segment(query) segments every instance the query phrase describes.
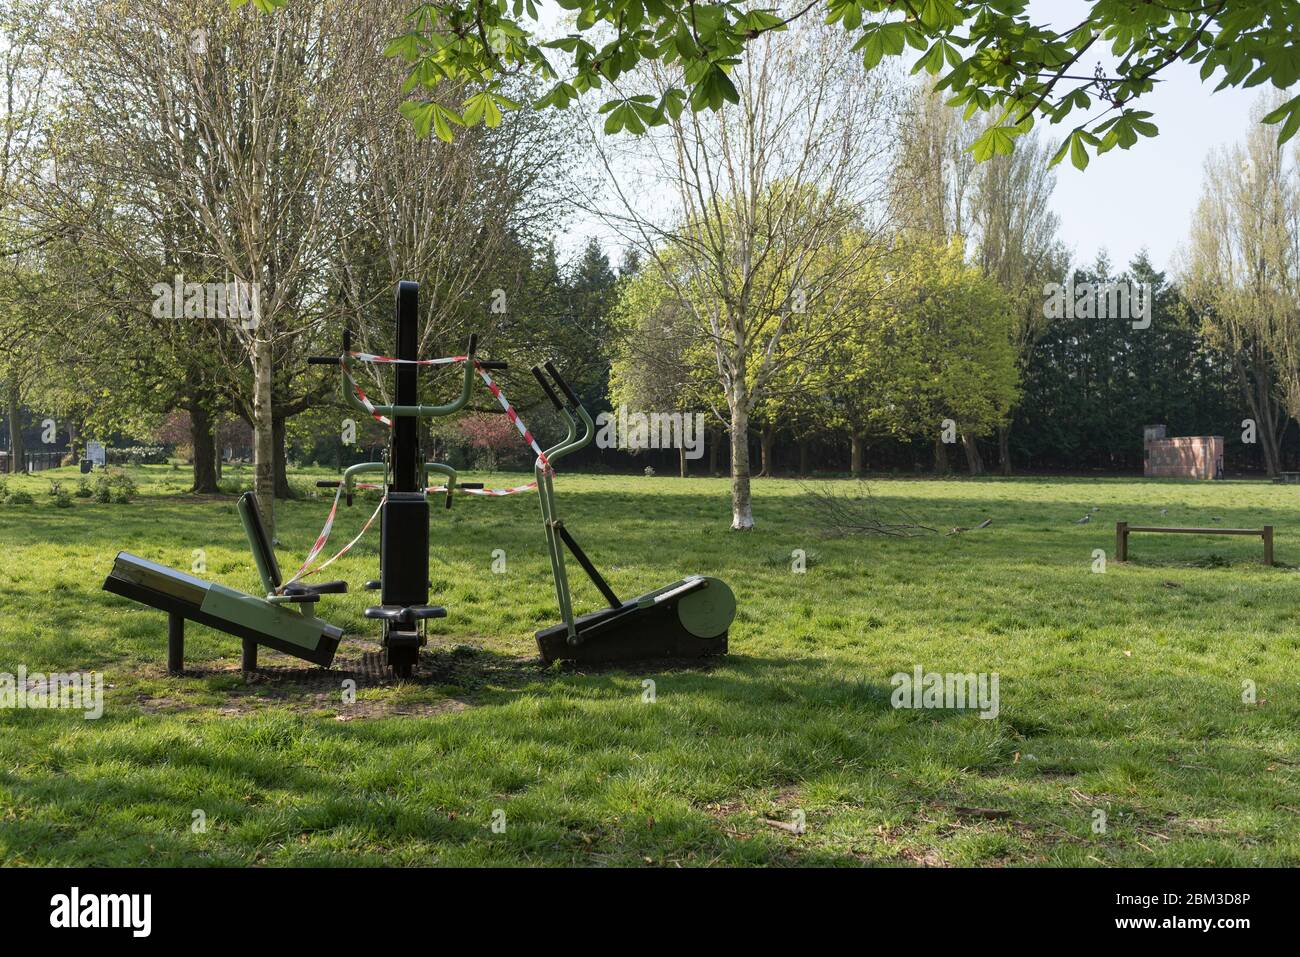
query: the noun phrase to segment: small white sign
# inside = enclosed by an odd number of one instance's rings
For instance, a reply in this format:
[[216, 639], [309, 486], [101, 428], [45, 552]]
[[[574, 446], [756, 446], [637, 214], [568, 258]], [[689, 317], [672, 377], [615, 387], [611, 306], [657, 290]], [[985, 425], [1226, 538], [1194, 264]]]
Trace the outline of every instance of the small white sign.
[[94, 465], [101, 467], [105, 466], [105, 449], [102, 443], [94, 441], [87, 441], [85, 457]]

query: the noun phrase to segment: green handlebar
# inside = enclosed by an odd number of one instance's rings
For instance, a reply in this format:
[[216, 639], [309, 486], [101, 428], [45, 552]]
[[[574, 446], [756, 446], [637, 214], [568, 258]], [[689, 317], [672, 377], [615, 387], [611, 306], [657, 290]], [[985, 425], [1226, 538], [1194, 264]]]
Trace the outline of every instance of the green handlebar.
[[[403, 417], [428, 418], [446, 416], [461, 410], [468, 404], [471, 394], [475, 369], [473, 345], [476, 337], [471, 337], [470, 348], [467, 353], [460, 396], [450, 402], [440, 405], [376, 405], [373, 412], [392, 418]], [[345, 403], [363, 414], [370, 415], [372, 411], [367, 408], [348, 386], [351, 370], [346, 354], [339, 358], [344, 374], [341, 378]]]

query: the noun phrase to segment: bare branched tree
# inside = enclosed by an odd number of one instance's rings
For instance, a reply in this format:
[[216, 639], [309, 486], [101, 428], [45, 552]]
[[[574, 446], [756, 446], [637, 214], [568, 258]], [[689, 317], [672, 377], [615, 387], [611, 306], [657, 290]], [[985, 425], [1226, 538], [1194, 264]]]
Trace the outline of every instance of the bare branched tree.
[[[1254, 418], [1268, 473], [1275, 476], [1281, 467], [1280, 440], [1289, 419], [1300, 415], [1300, 170], [1293, 155], [1260, 130], [1253, 128], [1244, 144], [1215, 153], [1206, 161], [1204, 193], [1194, 216], [1184, 275], [1188, 297], [1203, 310], [1205, 331], [1231, 360], [1240, 391]], [[1279, 102], [1275, 95], [1255, 108], [1256, 119]]]
[[[749, 439], [751, 412], [777, 387], [798, 391], [841, 329], [836, 300], [849, 285], [844, 279], [867, 264], [887, 223], [882, 184], [896, 112], [895, 83], [861, 72], [860, 58], [836, 31], [803, 21], [759, 39], [733, 75], [738, 100], [714, 113], [685, 112], [664, 127], [629, 141], [594, 139], [614, 200], [593, 210], [631, 246], [683, 307], [696, 336], [708, 344], [723, 407], [713, 410], [729, 427], [733, 530], [752, 528]], [[660, 69], [641, 79], [652, 92], [666, 89], [674, 78], [669, 70]]]
[[[510, 114], [499, 127], [467, 129], [451, 143], [416, 136], [400, 113], [402, 64], [382, 54], [383, 42], [366, 45], [358, 55], [368, 77], [366, 98], [358, 102], [349, 122], [350, 151], [343, 168], [356, 177], [356, 228], [339, 236], [341, 284], [355, 331], [370, 350], [385, 353], [391, 346], [391, 295], [397, 279], [417, 279], [422, 283], [419, 349], [423, 356], [445, 349], [458, 350], [467, 332], [476, 331], [487, 348], [496, 326], [509, 321], [515, 284], [521, 279], [527, 257], [551, 232], [569, 203], [565, 190], [574, 162], [572, 116], [524, 111]], [[368, 37], [392, 36], [402, 31], [405, 9], [376, 2], [357, 8], [354, 20]], [[377, 380], [377, 394], [387, 398], [387, 381]]]

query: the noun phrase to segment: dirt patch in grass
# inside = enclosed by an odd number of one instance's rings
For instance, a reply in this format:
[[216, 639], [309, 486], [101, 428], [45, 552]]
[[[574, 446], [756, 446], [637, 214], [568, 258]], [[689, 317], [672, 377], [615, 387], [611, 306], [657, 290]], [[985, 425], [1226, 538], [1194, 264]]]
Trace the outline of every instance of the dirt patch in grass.
[[[300, 666], [294, 658], [260, 649], [258, 670], [250, 673], [243, 672], [237, 659], [224, 659], [187, 666], [177, 691], [161, 695], [138, 695], [136, 705], [146, 713], [175, 713], [204, 710], [232, 716], [251, 714], [271, 708], [329, 714], [341, 721], [387, 717], [426, 717], [473, 707], [475, 693], [489, 686], [509, 686], [539, 678], [537, 659], [507, 658], [464, 645], [422, 651], [412, 678], [396, 679], [385, 663], [383, 649], [369, 642], [337, 657], [331, 669]], [[139, 673], [154, 680], [164, 674], [158, 665], [151, 665]], [[344, 704], [344, 690], [357, 695], [350, 704]], [[214, 705], [213, 691], [225, 697]], [[187, 689], [204, 694], [186, 694]]]
[[140, 694], [137, 698], [137, 706], [146, 713], [168, 713], [186, 710], [193, 707], [193, 704], [182, 699], [173, 697], [154, 697]]
[[937, 868], [950, 866], [938, 851], [931, 847], [923, 847], [905, 846], [898, 850], [898, 857], [916, 866]]

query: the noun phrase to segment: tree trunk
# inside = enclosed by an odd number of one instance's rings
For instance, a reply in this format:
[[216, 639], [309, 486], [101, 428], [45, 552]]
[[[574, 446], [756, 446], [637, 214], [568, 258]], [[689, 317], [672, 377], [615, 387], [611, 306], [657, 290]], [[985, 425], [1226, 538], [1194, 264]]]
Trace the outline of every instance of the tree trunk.
[[774, 473], [774, 464], [772, 460], [774, 437], [775, 432], [774, 426], [769, 423], [763, 426], [760, 433], [760, 454], [761, 462], [760, 477], [771, 477]]
[[254, 463], [254, 491], [259, 511], [269, 536], [274, 540], [275, 448], [272, 409], [272, 346], [269, 339], [255, 338], [252, 350], [253, 379]]
[[75, 419], [71, 417], [67, 420], [66, 426], [68, 433], [68, 445], [71, 458], [71, 464], [77, 464], [80, 460], [80, 456], [78, 452], [78, 426]]
[[936, 475], [943, 475], [948, 473], [950, 468], [946, 446], [941, 437], [935, 439], [934, 454], [934, 471]]
[[193, 479], [191, 492], [209, 494], [218, 492], [217, 476], [214, 459], [214, 442], [212, 417], [206, 408], [200, 403], [196, 402], [190, 409], [190, 437], [193, 455], [192, 460]]
[[1262, 440], [1267, 472], [1270, 477], [1276, 477], [1282, 469], [1282, 455], [1280, 440], [1285, 428], [1285, 421], [1279, 428], [1278, 423], [1280, 409], [1270, 393], [1261, 385], [1261, 412], [1263, 419], [1257, 431]]
[[731, 465], [731, 493], [733, 518], [731, 528], [735, 530], [748, 530], [754, 527], [751, 501], [750, 478], [750, 458], [748, 436], [748, 412], [745, 406], [744, 385], [733, 388], [737, 394], [732, 397], [730, 439]]
[[213, 429], [212, 437], [214, 460], [214, 474], [219, 484], [222, 476], [223, 449], [220, 434], [220, 430], [219, 425]]
[[799, 476], [806, 477], [809, 473], [809, 443], [804, 439], [798, 440], [799, 460]]
[[1239, 386], [1256, 422], [1256, 435], [1264, 457], [1267, 474], [1274, 478], [1280, 471], [1279, 431], [1276, 426], [1277, 420], [1277, 403], [1273, 395], [1272, 382], [1268, 372], [1267, 359], [1262, 357], [1259, 350], [1255, 349], [1250, 371], [1239, 354], [1234, 354], [1233, 359]]
[[853, 433], [850, 437], [851, 443], [850, 472], [853, 478], [860, 478], [863, 472], [864, 466], [865, 436], [859, 433]]
[[275, 497], [282, 500], [286, 500], [292, 497], [287, 478], [286, 433], [284, 417], [272, 415], [273, 440], [275, 457]]
[[25, 455], [26, 451], [23, 438], [20, 407], [19, 387], [16, 376], [12, 376], [8, 384], [7, 393], [7, 411], [9, 434], [9, 457], [11, 474], [19, 474], [25, 471]]
[[681, 478], [688, 478], [688, 460], [686, 456], [686, 450], [684, 445], [679, 447], [679, 474]]
[[984, 466], [975, 437], [962, 433], [961, 440], [966, 456], [969, 473], [973, 475], [984, 475]]
[[1009, 444], [1010, 422], [1003, 426], [999, 426], [998, 431], [999, 453], [999, 463], [1000, 473], [1004, 476], [1010, 477], [1013, 473]]

